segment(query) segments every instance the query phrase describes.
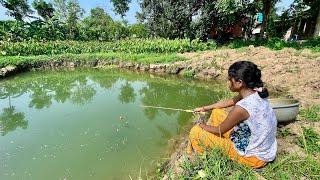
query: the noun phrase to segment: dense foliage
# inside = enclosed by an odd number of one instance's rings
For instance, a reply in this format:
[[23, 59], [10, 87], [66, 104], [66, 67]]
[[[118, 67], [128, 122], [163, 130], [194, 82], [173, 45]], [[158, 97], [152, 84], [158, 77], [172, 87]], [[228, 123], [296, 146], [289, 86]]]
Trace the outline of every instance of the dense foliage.
[[27, 1], [28, 0], [0, 0], [1, 5], [7, 9], [7, 11], [8, 15], [13, 17], [18, 21], [22, 21], [24, 17], [26, 17], [33, 12], [30, 8], [30, 6]]
[[207, 0], [195, 0], [197, 1], [183, 0], [172, 1], [168, 0], [144, 0], [141, 4], [142, 12], [138, 15], [140, 21], [144, 22], [147, 27], [153, 36], [157, 36], [169, 38], [183, 38], [187, 37], [191, 39], [194, 38], [198, 38], [204, 41], [208, 39], [208, 35], [214, 30], [222, 32], [231, 25], [238, 22], [242, 15], [246, 14], [254, 14], [255, 8], [259, 7], [259, 3], [251, 3], [247, 4], [240, 1], [232, 0], [217, 1]]
[[129, 25], [124, 21], [114, 21], [102, 8], [98, 7], [91, 9], [89, 16], [83, 18], [84, 11], [80, 6], [77, 0], [53, 0], [52, 3], [41, 0], [35, 0], [31, 3], [38, 16], [33, 16], [33, 11], [27, 1], [13, 0], [1, 0], [0, 2], [7, 10], [7, 14], [15, 18], [15, 20], [0, 21], [0, 41], [7, 41], [14, 42], [28, 40], [42, 41], [55, 40], [72, 40], [89, 41], [93, 40], [102, 41], [111, 41], [133, 37], [144, 38], [148, 37], [148, 32], [144, 25], [140, 23]]
[[204, 43], [198, 40], [191, 41], [187, 39], [174, 40], [158, 39], [134, 39], [130, 40], [126, 40], [111, 42], [104, 42], [92, 41], [88, 42], [82, 41], [60, 41], [38, 42], [28, 42], [30, 41], [12, 43], [6, 42], [0, 45], [0, 51], [2, 55], [9, 56], [19, 55], [23, 56], [28, 55], [47, 55], [58, 54], [71, 53], [75, 54], [86, 53], [109, 52], [117, 52], [140, 53], [169, 53], [197, 51], [208, 50], [216, 48], [216, 44], [213, 42]]
[[[111, 41], [134, 37], [143, 38], [155, 38], [182, 39], [186, 38], [191, 39], [199, 39], [206, 42], [209, 38], [214, 38], [223, 43], [232, 37], [231, 33], [235, 28], [242, 29], [241, 36], [246, 39], [251, 37], [252, 29], [256, 27], [254, 18], [257, 12], [264, 12], [263, 21], [261, 31], [265, 31], [267, 37], [277, 37], [282, 38], [288, 29], [292, 27], [293, 36], [308, 38], [315, 32], [316, 20], [319, 15], [320, 9], [319, 0], [295, 0], [291, 7], [280, 16], [276, 12], [275, 4], [278, 0], [243, 1], [235, 0], [223, 0], [219, 1], [205, 0], [178, 0], [174, 1], [168, 0], [145, 0], [139, 1], [141, 12], [138, 12], [136, 16], [139, 21], [135, 24], [129, 25], [125, 19], [126, 13], [129, 9], [131, 0], [111, 0], [114, 12], [122, 17], [121, 21], [114, 21], [109, 14], [105, 12], [103, 8], [97, 7], [90, 10], [90, 16], [83, 17], [84, 11], [77, 0], [54, 0], [50, 1], [40, 0], [33, 0], [30, 7], [30, 2], [23, 0], [0, 0], [1, 5], [7, 9], [6, 13], [14, 18], [16, 21], [0, 21], [0, 40], [4, 41], [43, 40], [64, 40], [89, 41], [93, 40], [102, 41]], [[307, 6], [311, 9], [305, 10]]]

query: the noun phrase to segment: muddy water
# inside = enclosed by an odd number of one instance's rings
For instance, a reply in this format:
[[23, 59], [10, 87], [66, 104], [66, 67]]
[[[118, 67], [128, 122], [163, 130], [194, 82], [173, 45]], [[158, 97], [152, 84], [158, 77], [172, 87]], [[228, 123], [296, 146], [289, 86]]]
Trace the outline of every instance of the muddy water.
[[186, 124], [190, 123], [192, 114], [183, 112], [141, 108], [141, 105], [151, 105], [187, 109], [191, 109], [200, 105], [213, 102], [227, 95], [218, 83], [193, 81], [187, 79], [171, 77], [163, 77], [124, 71], [88, 69], [81, 69], [73, 71], [62, 71], [28, 72], [0, 81], [0, 179], [117, 179], [129, 179], [129, 175], [135, 180], [139, 175], [143, 176], [153, 170], [158, 160], [163, 157], [168, 145], [168, 140], [185, 130]]

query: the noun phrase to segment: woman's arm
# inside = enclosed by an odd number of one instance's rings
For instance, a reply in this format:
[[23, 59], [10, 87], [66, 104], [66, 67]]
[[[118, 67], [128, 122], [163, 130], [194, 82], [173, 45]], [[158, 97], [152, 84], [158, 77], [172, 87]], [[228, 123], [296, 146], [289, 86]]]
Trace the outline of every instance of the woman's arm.
[[241, 96], [239, 95], [237, 96], [234, 97], [234, 98], [218, 102], [211, 105], [205, 106], [198, 108], [197, 108], [193, 111], [198, 112], [208, 111], [214, 109], [224, 108], [228, 107], [233, 106], [239, 101], [241, 100]]
[[249, 118], [249, 113], [243, 108], [239, 106], [235, 106], [235, 107], [228, 115], [225, 121], [224, 121], [218, 126], [213, 126], [207, 125], [203, 123], [199, 124], [200, 127], [206, 131], [207, 131], [216, 135], [221, 136], [232, 128], [239, 123]]

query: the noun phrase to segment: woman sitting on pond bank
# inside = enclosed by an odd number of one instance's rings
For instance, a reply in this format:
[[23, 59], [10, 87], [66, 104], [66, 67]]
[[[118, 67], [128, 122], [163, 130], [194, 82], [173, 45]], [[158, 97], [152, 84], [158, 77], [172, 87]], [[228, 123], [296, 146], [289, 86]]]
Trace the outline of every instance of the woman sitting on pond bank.
[[[232, 159], [242, 164], [256, 168], [260, 168], [264, 166], [269, 162], [275, 160], [277, 148], [276, 135], [277, 121], [274, 113], [268, 102], [265, 98], [269, 96], [267, 89], [263, 87], [263, 83], [261, 79], [261, 72], [254, 63], [247, 61], [238, 61], [230, 66], [228, 71], [229, 81], [229, 90], [240, 93], [232, 99], [194, 109], [195, 112], [202, 112], [212, 110], [210, 118], [206, 124], [202, 123], [197, 124], [192, 128], [189, 136], [190, 142], [188, 149], [189, 155], [193, 152], [202, 153], [207, 148], [220, 148]], [[234, 106], [232, 110], [228, 113], [220, 108]]]

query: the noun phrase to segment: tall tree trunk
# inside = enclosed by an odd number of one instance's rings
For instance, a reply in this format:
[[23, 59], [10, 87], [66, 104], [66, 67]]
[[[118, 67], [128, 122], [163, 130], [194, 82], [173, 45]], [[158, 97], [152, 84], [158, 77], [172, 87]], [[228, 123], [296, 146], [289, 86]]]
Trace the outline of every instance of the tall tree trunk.
[[271, 8], [272, 4], [273, 6], [273, 1], [271, 0], [262, 0], [263, 2], [263, 21], [261, 27], [260, 33], [260, 37], [261, 39], [263, 38], [267, 23], [268, 16], [270, 12]]
[[315, 38], [319, 36], [320, 36], [320, 8], [319, 10], [317, 20], [316, 26], [315, 27], [314, 36]]

